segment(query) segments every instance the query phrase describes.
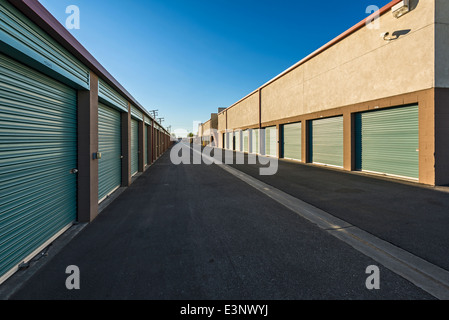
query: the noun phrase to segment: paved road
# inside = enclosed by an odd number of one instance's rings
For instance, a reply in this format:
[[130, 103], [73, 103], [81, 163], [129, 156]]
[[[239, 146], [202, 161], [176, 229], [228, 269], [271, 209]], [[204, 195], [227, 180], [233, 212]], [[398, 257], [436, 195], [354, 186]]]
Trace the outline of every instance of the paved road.
[[280, 160], [279, 169], [275, 176], [259, 176], [260, 165], [231, 165], [235, 168], [295, 197], [304, 201], [401, 248], [411, 253], [445, 269], [449, 271], [449, 192], [440, 191], [413, 183], [400, 182], [359, 174], [344, 172], [340, 170], [306, 165], [295, 162]]
[[[18, 299], [206, 299], [270, 299], [433, 299], [428, 294], [381, 266], [381, 289], [372, 291], [365, 289], [366, 268], [377, 263], [336, 239], [266, 196], [256, 191], [240, 180], [214, 165], [172, 165], [167, 153], [116, 200], [92, 223], [81, 232], [58, 254], [49, 261], [11, 298]], [[65, 287], [67, 265], [77, 265], [81, 272], [81, 290], [69, 291]]]

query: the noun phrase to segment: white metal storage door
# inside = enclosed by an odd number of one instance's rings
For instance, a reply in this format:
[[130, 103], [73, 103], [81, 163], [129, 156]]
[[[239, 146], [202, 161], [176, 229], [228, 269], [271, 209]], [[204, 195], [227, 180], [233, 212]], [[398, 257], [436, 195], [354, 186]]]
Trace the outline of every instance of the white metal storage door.
[[236, 131], [235, 133], [235, 137], [236, 151], [241, 151], [241, 131]]
[[265, 153], [266, 155], [276, 157], [277, 155], [277, 130], [276, 126], [272, 126], [274, 127], [269, 127], [265, 128]]
[[227, 135], [227, 147], [226, 147], [228, 150], [232, 150], [233, 144], [233, 134], [232, 132], [228, 132]]
[[259, 154], [259, 129], [253, 129], [252, 132], [252, 139], [251, 144], [252, 148], [251, 149], [251, 153]]
[[244, 152], [248, 153], [249, 151], [249, 134], [248, 130], [244, 130], [243, 133], [243, 152]]
[[297, 160], [302, 161], [302, 123], [294, 123], [292, 124], [286, 124], [282, 126], [282, 146], [283, 158]]
[[343, 116], [328, 118], [310, 121], [310, 139], [311, 137], [310, 150], [311, 158], [313, 163], [330, 165], [332, 166], [343, 167]]
[[76, 220], [77, 204], [77, 177], [73, 169], [77, 169], [77, 108], [76, 91], [1, 54], [0, 55], [0, 283], [22, 262], [33, 255], [43, 245]]

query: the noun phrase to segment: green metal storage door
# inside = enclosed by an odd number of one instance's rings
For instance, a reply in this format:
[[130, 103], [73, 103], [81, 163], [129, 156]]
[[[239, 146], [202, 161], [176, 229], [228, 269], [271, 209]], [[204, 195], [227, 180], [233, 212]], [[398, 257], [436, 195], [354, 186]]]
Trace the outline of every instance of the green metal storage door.
[[131, 174], [134, 175], [138, 172], [139, 150], [138, 129], [138, 121], [131, 119]]
[[311, 137], [310, 150], [311, 160], [313, 163], [330, 165], [332, 166], [343, 167], [343, 116], [310, 121], [310, 139]]
[[417, 105], [413, 106], [403, 107], [356, 114], [355, 124], [356, 130], [356, 169], [360, 170], [393, 175], [410, 178], [419, 179], [419, 110]]
[[277, 130], [276, 126], [272, 126], [274, 127], [269, 127], [265, 128], [265, 153], [266, 155], [276, 157], [277, 155]]
[[259, 129], [253, 129], [252, 131], [251, 148], [251, 153], [258, 154], [259, 152]]
[[282, 126], [282, 146], [283, 158], [297, 160], [302, 161], [302, 123], [294, 123], [292, 124], [286, 124]]
[[0, 54], [0, 282], [15, 268], [49, 240], [58, 234], [76, 220], [77, 204], [76, 200], [77, 176], [70, 171], [77, 168], [77, 110], [76, 91]]
[[244, 152], [248, 153], [249, 151], [249, 134], [248, 130], [244, 130], [243, 133], [243, 152]]
[[121, 116], [119, 111], [99, 103], [98, 112], [98, 127], [99, 151], [102, 156], [98, 161], [99, 169], [99, 185], [98, 189], [100, 202], [111, 193], [121, 186], [121, 167], [122, 163], [121, 156]]
[[144, 127], [144, 157], [145, 165], [149, 164], [148, 163], [148, 127], [146, 124]]

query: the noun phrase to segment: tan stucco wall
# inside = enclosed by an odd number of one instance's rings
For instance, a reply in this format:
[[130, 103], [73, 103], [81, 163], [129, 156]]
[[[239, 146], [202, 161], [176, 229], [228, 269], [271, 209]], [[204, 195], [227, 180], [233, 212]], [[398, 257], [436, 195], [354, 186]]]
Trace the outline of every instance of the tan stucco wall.
[[[243, 127], [248, 126], [257, 125], [259, 122], [259, 96], [258, 92], [256, 92], [239, 103], [226, 111], [228, 114], [228, 129], [234, 129]], [[220, 123], [219, 124], [219, 128], [221, 128]]]
[[211, 120], [209, 120], [209, 121], [203, 124], [202, 127], [202, 137], [206, 137], [207, 138], [211, 136], [213, 134], [211, 124]]
[[[262, 89], [262, 108], [261, 112], [262, 122], [274, 121], [280, 119], [383, 98], [417, 91], [434, 87], [435, 59], [434, 49], [435, 19], [435, 1], [442, 2], [449, 2], [445, 0], [420, 0], [416, 8], [397, 20], [389, 11], [380, 18], [380, 29], [371, 30], [364, 27], [312, 59]], [[402, 30], [410, 30], [408, 34], [402, 36], [398, 39], [390, 42], [384, 41], [380, 35], [384, 32], [393, 32]]]
[[225, 112], [218, 114], [218, 131], [225, 131], [226, 129], [226, 110]]

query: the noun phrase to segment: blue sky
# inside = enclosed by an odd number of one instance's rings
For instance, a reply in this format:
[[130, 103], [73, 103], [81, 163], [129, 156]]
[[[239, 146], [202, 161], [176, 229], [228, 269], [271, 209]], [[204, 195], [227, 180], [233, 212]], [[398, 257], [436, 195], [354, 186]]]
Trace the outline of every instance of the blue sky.
[[172, 125], [172, 130], [182, 128], [192, 132], [192, 121], [204, 122], [220, 107], [228, 107], [366, 17], [366, 8], [371, 5], [382, 7], [391, 0], [350, 0], [340, 1], [330, 0], [314, 1], [258, 0], [132, 0], [128, 1], [104, 0], [39, 0], [63, 25], [67, 19], [66, 6], [76, 5], [80, 8], [81, 28], [70, 31], [118, 81], [148, 110], [159, 109], [159, 115], [165, 118], [164, 126]]

